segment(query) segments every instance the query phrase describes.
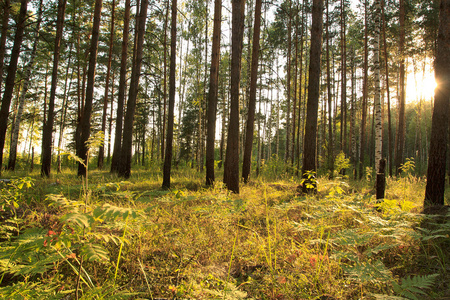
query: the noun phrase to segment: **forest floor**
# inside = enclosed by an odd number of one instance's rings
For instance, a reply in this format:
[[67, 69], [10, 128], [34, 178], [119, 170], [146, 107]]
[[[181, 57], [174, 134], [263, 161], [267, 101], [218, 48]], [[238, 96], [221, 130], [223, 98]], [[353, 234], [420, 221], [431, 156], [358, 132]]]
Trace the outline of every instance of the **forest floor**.
[[430, 215], [421, 214], [426, 180], [409, 175], [397, 179], [387, 178], [386, 200], [378, 205], [372, 192], [374, 184], [370, 179], [354, 182], [344, 178], [318, 178], [318, 194], [308, 196], [298, 192], [299, 180], [292, 176], [256, 178], [247, 185], [241, 185], [241, 194], [230, 194], [219, 182], [212, 188], [204, 187], [204, 174], [190, 169], [174, 169], [171, 190], [161, 190], [162, 175], [159, 170], [136, 170], [127, 182], [104, 171], [90, 171], [87, 183], [78, 178], [72, 169], [53, 175], [51, 179], [42, 179], [36, 174], [2, 173], [3, 178], [16, 178], [10, 183], [0, 183], [0, 299], [299, 299], [450, 299], [450, 212], [441, 209]]

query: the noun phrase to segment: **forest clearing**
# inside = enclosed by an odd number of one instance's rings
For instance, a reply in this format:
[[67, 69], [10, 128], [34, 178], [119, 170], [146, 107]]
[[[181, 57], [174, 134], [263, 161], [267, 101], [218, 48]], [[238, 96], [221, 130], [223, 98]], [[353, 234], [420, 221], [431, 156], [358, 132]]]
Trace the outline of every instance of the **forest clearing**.
[[287, 175], [279, 177], [279, 164], [265, 165], [262, 177], [242, 186], [241, 194], [233, 194], [219, 184], [212, 187], [205, 186], [203, 176], [188, 169], [176, 169], [171, 190], [161, 189], [162, 173], [157, 169], [136, 171], [129, 180], [123, 181], [107, 172], [91, 171], [87, 185], [71, 171], [67, 170], [51, 179], [44, 179], [35, 174], [1, 186], [0, 297], [4, 299], [448, 299], [450, 295], [450, 238], [450, 216], [442, 210], [422, 214], [425, 180], [409, 173], [387, 181], [386, 201], [377, 204], [373, 191], [374, 181], [368, 172], [366, 180], [353, 182], [345, 178], [328, 179], [320, 177], [316, 196], [302, 194], [297, 180]]

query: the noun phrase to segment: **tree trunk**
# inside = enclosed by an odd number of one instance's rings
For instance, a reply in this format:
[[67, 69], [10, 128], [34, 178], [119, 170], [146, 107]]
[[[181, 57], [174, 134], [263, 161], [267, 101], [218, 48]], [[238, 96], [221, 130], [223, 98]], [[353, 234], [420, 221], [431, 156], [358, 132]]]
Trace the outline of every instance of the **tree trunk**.
[[252, 61], [251, 62], [250, 87], [250, 92], [249, 97], [246, 130], [245, 146], [244, 150], [242, 172], [242, 176], [244, 183], [248, 183], [250, 174], [253, 143], [254, 125], [256, 102], [257, 83], [258, 73], [258, 65], [260, 42], [261, 11], [261, 0], [256, 0], [255, 7], [254, 29], [253, 36]]
[[[62, 108], [61, 119], [59, 129], [58, 147], [57, 160], [57, 173], [61, 173], [61, 157], [60, 153], [62, 145], [64, 129], [66, 120], [67, 112], [67, 101], [68, 96], [67, 96], [70, 91], [72, 81], [71, 80], [69, 84], [68, 82], [69, 76], [69, 71], [71, 64], [71, 56], [69, 56], [69, 57], [66, 69], [65, 80], [63, 98]], [[69, 49], [69, 53], [70, 53], [72, 48], [72, 44], [71, 44]]]
[[2, 23], [2, 27], [0, 41], [0, 91], [2, 90], [3, 74], [3, 70], [4, 58], [6, 50], [6, 41], [7, 37], [8, 29], [9, 14], [11, 6], [10, 4], [10, 0], [4, 0], [2, 6], [3, 10]]
[[368, 78], [368, 23], [367, 0], [364, 0], [364, 36], [365, 34], [364, 43], [364, 59], [363, 92], [362, 107], [361, 130], [360, 149], [359, 172], [359, 178], [361, 179], [363, 176], [363, 171], [365, 154], [366, 134], [367, 110], [367, 98], [368, 90], [367, 92]]
[[287, 64], [286, 87], [287, 106], [286, 117], [286, 135], [285, 158], [285, 163], [287, 163], [290, 156], [289, 154], [290, 148], [290, 130], [291, 124], [290, 126], [291, 103], [290, 104], [291, 96], [291, 49], [292, 45], [291, 40], [292, 30], [291, 1], [289, 0], [288, 3], [288, 33], [287, 40], [288, 38], [287, 53]]
[[107, 159], [108, 163], [111, 162], [111, 150], [112, 130], [112, 126], [114, 107], [113, 103], [114, 101], [114, 92], [115, 80], [116, 76], [115, 75], [115, 71], [113, 70], [112, 80], [111, 93], [111, 98], [110, 103], [111, 101], [110, 110], [109, 122], [108, 131], [108, 146]]
[[[112, 5], [111, 17], [110, 26], [110, 31], [109, 48], [108, 57], [107, 70], [105, 82], [105, 89], [104, 98], [103, 111], [102, 120], [101, 131], [105, 133], [106, 129], [107, 114], [108, 100], [109, 84], [111, 72], [112, 54], [113, 50], [114, 34], [115, 8], [115, 0], [113, 0]], [[102, 169], [104, 161], [104, 152], [105, 146], [103, 143], [99, 148], [98, 160], [97, 165], [98, 169]], [[106, 139], [106, 134], [105, 137]]]
[[331, 38], [329, 34], [329, 2], [330, 1], [326, 0], [326, 58], [327, 85], [328, 110], [328, 156], [329, 178], [333, 178], [334, 174], [334, 158], [333, 130], [332, 97], [331, 82], [330, 59], [330, 42]]
[[169, 105], [167, 131], [165, 154], [164, 159], [163, 175], [163, 179], [162, 188], [170, 188], [170, 180], [173, 149], [173, 138], [174, 116], [175, 95], [176, 81], [175, 77], [176, 69], [176, 34], [177, 0], [172, 0], [171, 27], [171, 44], [169, 84]]
[[405, 96], [406, 92], [405, 79], [405, 28], [405, 16], [406, 18], [405, 5], [404, 0], [400, 0], [400, 23], [399, 44], [400, 66], [400, 74], [399, 83], [400, 87], [399, 104], [399, 109], [397, 139], [397, 145], [395, 159], [396, 157], [396, 174], [399, 174], [401, 166], [403, 162], [404, 151], [405, 137], [406, 124], [405, 117]]
[[310, 56], [309, 76], [308, 95], [306, 117], [305, 137], [304, 140], [304, 153], [302, 171], [302, 175], [305, 180], [302, 188], [304, 192], [316, 192], [317, 190], [316, 182], [311, 176], [315, 176], [316, 168], [316, 152], [317, 130], [317, 125], [318, 109], [320, 90], [320, 80], [321, 68], [320, 64], [322, 48], [323, 0], [313, 0], [312, 13], [311, 41]]
[[374, 62], [375, 84], [374, 104], [375, 134], [375, 160], [376, 180], [376, 198], [379, 203], [384, 199], [385, 187], [385, 174], [386, 160], [382, 158], [382, 133], [383, 129], [382, 108], [381, 98], [380, 79], [380, 25], [381, 7], [380, 0], [375, 0], [375, 10], [374, 47]]
[[450, 0], [441, 0], [440, 5], [439, 26], [435, 66], [435, 78], [438, 85], [435, 90], [435, 100], [433, 113], [427, 176], [427, 181], [425, 195], [424, 206], [444, 205], [447, 142], [449, 122], [450, 76]]
[[375, 0], [375, 12], [374, 45], [374, 64], [375, 86], [374, 102], [375, 116], [375, 167], [375, 171], [380, 169], [379, 165], [382, 158], [382, 132], [383, 128], [382, 119], [380, 79], [380, 54], [379, 56], [380, 48], [380, 15], [381, 13], [380, 0]]
[[166, 8], [166, 12], [164, 24], [164, 30], [163, 53], [163, 73], [164, 71], [163, 78], [163, 108], [162, 123], [161, 146], [161, 159], [164, 160], [165, 142], [164, 138], [166, 134], [165, 129], [166, 131], [166, 119], [167, 97], [167, 33], [169, 13], [169, 0], [166, 0], [167, 2]]
[[130, 12], [131, 7], [130, 0], [125, 0], [125, 6], [123, 32], [123, 36], [121, 54], [121, 61], [118, 96], [115, 135], [113, 152], [111, 164], [111, 173], [117, 173], [119, 169], [120, 157], [122, 146], [123, 113], [124, 109], [125, 96], [127, 84], [126, 85], [127, 68], [128, 46], [129, 34]]
[[218, 89], [219, 72], [220, 52], [221, 21], [221, 15], [222, 5], [221, 0], [215, 0], [214, 17], [213, 38], [211, 62], [210, 75], [210, 85], [208, 102], [207, 121], [207, 130], [206, 153], [206, 185], [213, 185], [215, 180], [214, 169], [214, 155], [216, 120]]
[[[13, 128], [13, 133], [10, 146], [10, 154], [8, 164], [8, 170], [14, 170], [15, 168], [17, 153], [17, 149], [20, 126], [26, 96], [31, 77], [31, 74], [35, 59], [37, 50], [37, 46], [39, 41], [39, 33], [42, 16], [42, 0], [40, 0], [38, 12], [38, 17], [36, 26], [35, 31], [35, 36], [31, 53], [28, 59], [29, 61], [26, 67], [23, 86], [21, 92], [17, 111]], [[2, 79], [0, 74], [0, 81]]]
[[346, 155], [348, 154], [347, 135], [347, 86], [347, 62], [346, 49], [347, 51], [346, 44], [346, 13], [344, 4], [345, 0], [341, 0], [341, 17], [340, 15], [341, 21], [341, 134], [343, 138], [342, 149]]
[[391, 115], [390, 94], [389, 73], [388, 54], [387, 50], [386, 33], [385, 10], [384, 12], [384, 0], [381, 0], [381, 7], [382, 25], [383, 41], [383, 45], [385, 60], [385, 72], [386, 86], [387, 100], [388, 122], [388, 161], [387, 163], [389, 172], [389, 176], [392, 177], [393, 153], [392, 131], [391, 120]]
[[295, 53], [294, 58], [295, 56], [294, 63], [294, 85], [293, 106], [292, 129], [292, 134], [291, 132], [292, 140], [292, 145], [290, 154], [291, 156], [291, 165], [292, 171], [294, 167], [295, 157], [296, 142], [295, 144], [296, 130], [297, 106], [298, 88], [297, 90], [298, 84], [298, 39], [299, 35], [298, 24], [299, 23], [298, 0], [297, 0], [296, 4], [295, 23]]
[[21, 0], [21, 4], [19, 14], [12, 52], [11, 53], [10, 62], [7, 70], [8, 72], [5, 82], [5, 88], [2, 100], [0, 112], [0, 175], [2, 170], [3, 162], [3, 151], [5, 142], [7, 127], [8, 118], [10, 106], [14, 90], [17, 67], [22, 42], [26, 19], [27, 9], [27, 0]]
[[89, 68], [87, 74], [87, 82], [83, 113], [82, 114], [80, 125], [81, 132], [80, 133], [80, 140], [77, 151], [77, 156], [81, 158], [84, 162], [84, 166], [81, 162], [78, 165], [78, 176], [86, 176], [88, 160], [88, 153], [89, 149], [87, 144], [86, 144], [90, 136], [91, 127], [90, 125], [94, 93], [95, 75], [95, 71], [97, 59], [98, 42], [99, 38], [100, 23], [102, 4], [102, 0], [96, 0], [95, 2], [93, 26], [92, 31], [91, 42], [89, 52]]
[[352, 46], [351, 54], [352, 52], [351, 63], [351, 72], [352, 76], [351, 83], [351, 118], [350, 129], [351, 137], [350, 139], [352, 144], [351, 151], [351, 155], [352, 161], [354, 168], [353, 173], [353, 177], [356, 181], [357, 177], [357, 148], [356, 125], [356, 98], [356, 81], [355, 58], [355, 51]]
[[143, 53], [143, 46], [145, 29], [147, 14], [148, 0], [142, 0], [136, 28], [137, 41], [136, 46], [136, 53], [133, 65], [126, 112], [124, 122], [123, 132], [126, 133], [123, 136], [119, 168], [119, 176], [126, 178], [130, 178], [131, 172], [132, 146], [132, 141], [133, 125], [137, 99], [141, 66]]
[[305, 1], [303, 1], [301, 11], [301, 25], [302, 23], [300, 38], [300, 59], [299, 74], [300, 72], [299, 79], [299, 87], [298, 96], [299, 100], [298, 107], [297, 135], [296, 155], [297, 165], [295, 169], [295, 174], [298, 178], [300, 170], [300, 142], [302, 130], [301, 132], [302, 118], [301, 119], [302, 106], [302, 93], [303, 71], [303, 57], [304, 41], [305, 23], [306, 21], [304, 17], [305, 7]]
[[245, 0], [232, 0], [232, 46], [231, 69], [231, 79], [230, 88], [231, 92], [230, 107], [230, 114], [228, 130], [224, 175], [223, 181], [227, 188], [229, 190], [237, 194], [239, 193], [239, 103], [240, 81], [241, 62], [243, 38], [244, 24]]

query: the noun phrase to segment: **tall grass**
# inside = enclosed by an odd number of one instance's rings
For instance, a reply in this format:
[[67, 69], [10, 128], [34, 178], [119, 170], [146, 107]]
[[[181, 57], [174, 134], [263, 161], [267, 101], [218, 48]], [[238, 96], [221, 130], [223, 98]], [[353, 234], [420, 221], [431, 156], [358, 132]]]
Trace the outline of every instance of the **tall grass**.
[[85, 201], [81, 179], [68, 171], [54, 175], [51, 180], [34, 177], [29, 184], [1, 185], [0, 299], [73, 299], [78, 286], [80, 299], [164, 298], [208, 299], [439, 299], [449, 296], [449, 244], [450, 224], [448, 215], [426, 216], [421, 214], [425, 180], [411, 176], [387, 180], [386, 200], [378, 205], [373, 194], [373, 181], [353, 182], [343, 178], [331, 180], [320, 176], [317, 180], [319, 189], [317, 195], [307, 196], [299, 193], [297, 178], [288, 175], [276, 176], [275, 166], [264, 165], [262, 176], [243, 186], [239, 195], [230, 194], [219, 181], [211, 188], [205, 187], [203, 174], [181, 166], [174, 171], [172, 190], [161, 190], [161, 175], [157, 168], [136, 170], [126, 182], [104, 171], [89, 171], [89, 202]]

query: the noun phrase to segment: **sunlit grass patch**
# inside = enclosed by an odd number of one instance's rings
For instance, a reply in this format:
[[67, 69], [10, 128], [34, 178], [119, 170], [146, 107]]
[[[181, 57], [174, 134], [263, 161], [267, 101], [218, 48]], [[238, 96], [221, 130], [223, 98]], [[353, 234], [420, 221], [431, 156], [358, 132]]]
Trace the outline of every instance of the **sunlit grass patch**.
[[[83, 182], [73, 173], [64, 173], [49, 180], [35, 177], [34, 186], [15, 190], [11, 197], [17, 202], [16, 216], [2, 212], [5, 221], [1, 226], [0, 275], [2, 279], [1, 295], [7, 298], [19, 287], [28, 298], [37, 295], [44, 299], [51, 295], [62, 298], [75, 292], [77, 279], [81, 279], [80, 290], [86, 297], [111, 297], [114, 288], [119, 298], [245, 299], [356, 299], [394, 296], [409, 299], [428, 297], [440, 299], [449, 288], [448, 263], [450, 259], [448, 236], [450, 232], [448, 218], [442, 215], [434, 217], [418, 214], [422, 209], [424, 181], [412, 177], [388, 180], [387, 199], [378, 205], [372, 192], [374, 182], [354, 183], [344, 178], [332, 180], [319, 177], [317, 195], [305, 195], [298, 192], [299, 181], [292, 178], [270, 182], [260, 178], [242, 186], [238, 195], [229, 192], [218, 179], [213, 188], [205, 185], [202, 173], [188, 172], [181, 167], [173, 177], [173, 187], [169, 190], [163, 190], [157, 169], [137, 171], [126, 181], [103, 171], [92, 171], [87, 194], [82, 186]], [[57, 283], [58, 290], [49, 282]]]

